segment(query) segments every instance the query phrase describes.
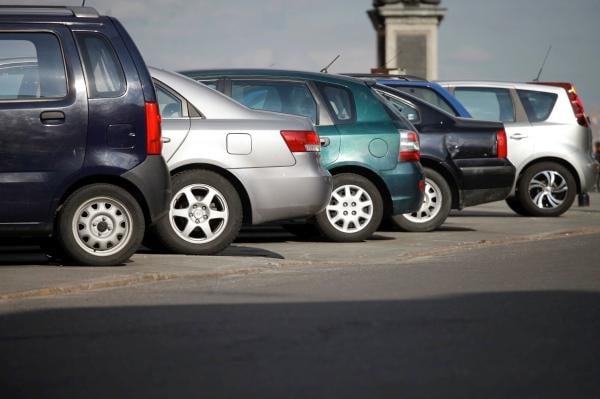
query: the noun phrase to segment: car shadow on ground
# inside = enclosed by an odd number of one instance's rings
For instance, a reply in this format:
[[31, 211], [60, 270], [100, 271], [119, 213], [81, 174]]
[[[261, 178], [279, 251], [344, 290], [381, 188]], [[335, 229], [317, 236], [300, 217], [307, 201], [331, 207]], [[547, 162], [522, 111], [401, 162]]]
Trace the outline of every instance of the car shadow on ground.
[[180, 397], [232, 398], [237, 397], [282, 398], [505, 398], [524, 397], [569, 398], [597, 397], [600, 392], [600, 340], [600, 297], [598, 293], [571, 291], [533, 291], [472, 294], [409, 300], [285, 303], [288, 297], [282, 291], [280, 303], [95, 307], [63, 308], [12, 313], [0, 316], [0, 385], [6, 398], [57, 398], [70, 397], [103, 398], [114, 396], [151, 398]]

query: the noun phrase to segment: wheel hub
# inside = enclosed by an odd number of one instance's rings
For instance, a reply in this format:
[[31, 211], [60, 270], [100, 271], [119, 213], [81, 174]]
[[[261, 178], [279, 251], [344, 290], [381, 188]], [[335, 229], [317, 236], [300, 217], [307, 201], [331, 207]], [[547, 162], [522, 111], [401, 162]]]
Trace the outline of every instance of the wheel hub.
[[327, 216], [329, 221], [336, 229], [345, 233], [351, 233], [359, 231], [367, 226], [373, 215], [373, 204], [371, 199], [367, 192], [359, 186], [349, 185], [343, 185], [334, 190], [329, 204], [326, 208]]

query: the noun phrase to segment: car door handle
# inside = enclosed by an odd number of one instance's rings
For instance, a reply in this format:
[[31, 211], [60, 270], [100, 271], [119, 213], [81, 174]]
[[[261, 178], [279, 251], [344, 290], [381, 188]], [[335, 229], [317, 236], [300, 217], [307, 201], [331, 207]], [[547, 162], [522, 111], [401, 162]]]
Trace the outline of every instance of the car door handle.
[[65, 114], [61, 111], [45, 111], [40, 114], [40, 119], [43, 124], [52, 125], [56, 125], [64, 123], [65, 119]]
[[171, 142], [171, 138], [163, 136], [161, 138], [162, 143], [169, 143]]
[[510, 134], [510, 138], [516, 140], [520, 140], [528, 137], [528, 135], [527, 134], [519, 133], [515, 133], [511, 135]]
[[329, 145], [330, 143], [330, 139], [327, 137], [321, 137], [320, 140], [321, 147], [325, 147]]

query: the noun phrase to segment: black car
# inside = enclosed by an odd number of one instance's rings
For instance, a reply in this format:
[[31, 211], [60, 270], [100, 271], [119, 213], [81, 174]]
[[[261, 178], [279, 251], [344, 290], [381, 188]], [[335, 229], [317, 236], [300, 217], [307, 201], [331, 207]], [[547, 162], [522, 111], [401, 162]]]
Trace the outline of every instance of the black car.
[[38, 7], [0, 6], [0, 233], [1, 237], [47, 239], [69, 259], [79, 264], [112, 265], [123, 263], [135, 252], [143, 238], [145, 226], [153, 223], [166, 212], [170, 191], [169, 175], [161, 151], [160, 119], [153, 84], [144, 62], [134, 43], [121, 24], [113, 18], [99, 15], [92, 7]]
[[412, 95], [373, 82], [375, 90], [392, 105], [393, 110], [413, 124], [418, 131], [420, 139], [421, 161], [425, 171], [426, 179], [425, 196], [423, 206], [416, 213], [393, 216], [396, 224], [406, 231], [431, 231], [440, 226], [446, 219], [451, 209], [457, 209], [489, 202], [503, 200], [510, 194], [517, 169], [507, 160], [507, 145], [506, 134], [502, 123], [475, 120], [456, 117]]

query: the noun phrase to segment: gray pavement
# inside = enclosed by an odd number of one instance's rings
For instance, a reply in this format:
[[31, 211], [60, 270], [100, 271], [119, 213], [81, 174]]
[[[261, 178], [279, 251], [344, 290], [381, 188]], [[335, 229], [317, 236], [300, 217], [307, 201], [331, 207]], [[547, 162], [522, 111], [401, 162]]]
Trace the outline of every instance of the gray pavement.
[[17, 249], [12, 247], [0, 249], [0, 302], [24, 298], [63, 295], [86, 291], [130, 286], [182, 278], [209, 278], [228, 275], [244, 275], [281, 269], [301, 265], [308, 267], [321, 267], [329, 265], [360, 264], [387, 264], [407, 262], [413, 259], [490, 246], [552, 238], [560, 236], [593, 234], [600, 231], [600, 194], [591, 194], [592, 206], [588, 208], [574, 207], [560, 218], [524, 218], [515, 214], [502, 202], [484, 205], [453, 213], [441, 229], [432, 233], [406, 233], [390, 231], [380, 231], [370, 240], [363, 243], [343, 244], [300, 240], [280, 229], [265, 227], [243, 234], [222, 256], [198, 257], [158, 254], [146, 251], [136, 254], [128, 264], [119, 267], [99, 268], [64, 266], [46, 262], [45, 257], [33, 248]]

